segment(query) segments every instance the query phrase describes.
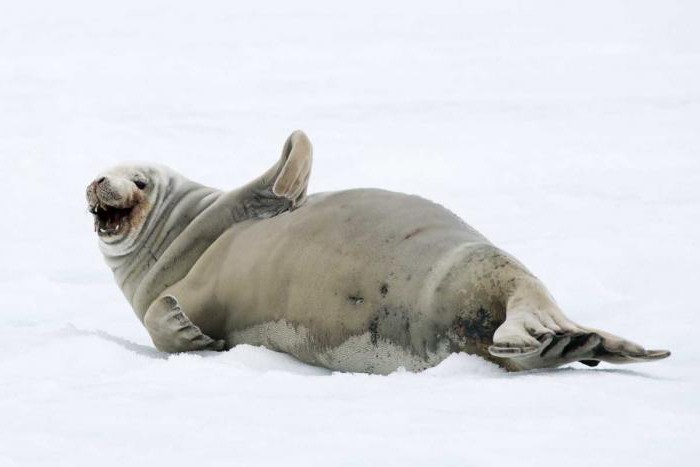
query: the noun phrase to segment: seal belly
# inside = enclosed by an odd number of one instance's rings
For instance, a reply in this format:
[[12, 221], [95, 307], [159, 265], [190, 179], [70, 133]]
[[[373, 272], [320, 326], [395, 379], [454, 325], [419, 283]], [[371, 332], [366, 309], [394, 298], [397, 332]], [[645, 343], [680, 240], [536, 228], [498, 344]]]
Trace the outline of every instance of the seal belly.
[[443, 300], [434, 301], [437, 292], [456, 264], [471, 250], [494, 249], [485, 238], [448, 210], [422, 198], [379, 190], [353, 190], [312, 196], [300, 209], [268, 219], [248, 221], [234, 226], [215, 242], [202, 258], [200, 268], [220, 264], [213, 300], [224, 309], [229, 346], [244, 343], [255, 344], [290, 353], [307, 362], [349, 371], [388, 372], [402, 366], [413, 371], [434, 365], [455, 350], [453, 343], [454, 313], [439, 317]]

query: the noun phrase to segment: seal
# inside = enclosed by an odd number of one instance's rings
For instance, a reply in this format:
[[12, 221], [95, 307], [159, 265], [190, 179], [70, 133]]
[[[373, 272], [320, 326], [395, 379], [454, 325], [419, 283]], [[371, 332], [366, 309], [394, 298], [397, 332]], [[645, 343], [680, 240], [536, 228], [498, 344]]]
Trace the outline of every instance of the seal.
[[542, 283], [528, 269], [444, 207], [419, 197], [375, 189], [358, 189], [306, 196], [312, 161], [312, 144], [302, 131], [291, 133], [276, 164], [261, 176], [241, 188], [224, 192], [195, 183], [167, 168], [158, 166], [124, 165], [100, 174], [87, 188], [87, 202], [94, 219], [100, 248], [120, 287], [159, 350], [169, 352], [228, 349], [240, 344], [260, 345], [292, 355], [305, 362], [335, 370], [386, 374], [402, 367], [415, 372], [435, 365], [456, 351], [477, 355], [513, 371], [555, 367], [578, 361], [593, 367], [600, 362], [626, 363], [656, 360], [670, 356], [667, 350], [650, 350], [620, 337], [574, 323], [566, 317]]

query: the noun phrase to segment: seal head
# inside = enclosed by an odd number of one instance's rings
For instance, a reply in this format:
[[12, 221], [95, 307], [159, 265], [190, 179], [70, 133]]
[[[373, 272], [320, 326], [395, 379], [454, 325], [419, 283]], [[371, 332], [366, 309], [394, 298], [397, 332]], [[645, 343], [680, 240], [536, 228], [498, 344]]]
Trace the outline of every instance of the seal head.
[[124, 238], [132, 232], [136, 232], [142, 227], [150, 209], [149, 195], [154, 195], [154, 185], [144, 171], [135, 167], [131, 168], [126, 166], [116, 168], [97, 178], [87, 187], [86, 193], [88, 208], [94, 219], [94, 229], [105, 243], [115, 243]]

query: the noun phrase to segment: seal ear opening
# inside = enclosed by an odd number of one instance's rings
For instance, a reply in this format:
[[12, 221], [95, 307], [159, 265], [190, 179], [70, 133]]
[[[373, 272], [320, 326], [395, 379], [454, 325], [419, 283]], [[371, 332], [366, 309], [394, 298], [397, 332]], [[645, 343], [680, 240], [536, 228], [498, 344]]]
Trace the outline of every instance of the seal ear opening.
[[292, 200], [294, 207], [302, 204], [305, 198], [312, 165], [312, 155], [313, 149], [310, 141], [306, 134], [300, 130], [295, 130], [287, 139], [284, 145], [280, 161], [281, 166], [272, 186], [272, 192], [277, 196], [286, 198]]

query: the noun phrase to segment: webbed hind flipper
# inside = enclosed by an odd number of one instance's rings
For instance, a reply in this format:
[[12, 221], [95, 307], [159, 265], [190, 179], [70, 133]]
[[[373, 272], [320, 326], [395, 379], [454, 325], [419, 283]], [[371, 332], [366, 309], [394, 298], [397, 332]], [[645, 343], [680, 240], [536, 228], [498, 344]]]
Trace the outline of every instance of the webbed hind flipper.
[[671, 353], [666, 350], [647, 350], [632, 342], [605, 332], [591, 329], [582, 328], [578, 331], [541, 334], [538, 340], [540, 345], [534, 346], [509, 345], [502, 343], [489, 346], [489, 353], [494, 356], [509, 360], [513, 366], [519, 369], [551, 368], [578, 361], [588, 366], [596, 366], [601, 361], [619, 364], [652, 361], [668, 357]]
[[508, 367], [517, 370], [526, 370], [540, 368], [551, 368], [578, 361], [589, 366], [594, 366], [600, 361], [619, 364], [653, 361], [671, 356], [668, 350], [649, 350], [631, 341], [607, 332], [578, 325], [566, 318], [539, 282], [527, 282], [509, 298], [505, 320], [496, 330], [493, 336], [493, 343], [488, 349], [489, 355], [506, 360]]
[[195, 325], [191, 321], [182, 310], [176, 298], [171, 295], [166, 295], [157, 299], [148, 309], [144, 317], [144, 324], [151, 337], [154, 344], [158, 350], [171, 353], [202, 350], [224, 350], [224, 340], [215, 340], [205, 334]]

